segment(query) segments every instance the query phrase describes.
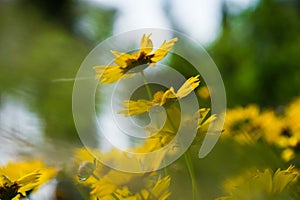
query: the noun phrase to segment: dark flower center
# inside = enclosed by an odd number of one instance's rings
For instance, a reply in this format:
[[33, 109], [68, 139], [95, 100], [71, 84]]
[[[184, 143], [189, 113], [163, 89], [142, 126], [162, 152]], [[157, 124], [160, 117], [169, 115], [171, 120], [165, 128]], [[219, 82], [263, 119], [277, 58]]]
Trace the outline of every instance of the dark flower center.
[[4, 184], [4, 185], [0, 187], [0, 199], [3, 200], [10, 200], [12, 199], [20, 193], [18, 191], [19, 187], [17, 183], [15, 183], [11, 184], [5, 183]]

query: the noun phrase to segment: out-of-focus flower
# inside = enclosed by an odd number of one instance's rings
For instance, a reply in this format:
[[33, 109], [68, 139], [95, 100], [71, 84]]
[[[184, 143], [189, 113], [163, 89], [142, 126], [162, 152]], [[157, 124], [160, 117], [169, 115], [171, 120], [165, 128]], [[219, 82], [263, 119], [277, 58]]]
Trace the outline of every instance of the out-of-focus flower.
[[263, 140], [270, 144], [282, 149], [281, 156], [283, 160], [287, 162], [295, 158], [296, 154], [295, 150], [300, 144], [300, 118], [298, 113], [300, 112], [300, 98], [293, 100], [285, 109], [284, 113], [280, 115], [276, 114], [274, 110], [267, 110], [260, 112], [257, 106], [253, 105], [250, 105], [244, 108], [240, 107], [228, 110], [227, 112], [225, 124], [224, 128], [225, 130], [223, 137], [231, 137], [241, 144], [252, 144], [259, 139]]
[[197, 92], [197, 93], [200, 97], [204, 99], [208, 99], [210, 96], [209, 90], [208, 90], [207, 86], [203, 86], [199, 88]]
[[247, 171], [239, 176], [235, 178], [228, 179], [224, 184], [224, 188], [226, 192], [231, 195], [225, 197], [217, 198], [217, 200], [224, 200], [228, 199], [233, 200], [249, 199], [253, 200], [280, 199], [287, 199], [289, 196], [288, 185], [295, 183], [297, 179], [299, 174], [296, 169], [292, 165], [285, 170], [278, 169], [274, 174], [271, 169], [265, 169], [263, 172], [259, 171], [254, 172], [252, 171]]
[[[170, 194], [169, 190], [170, 178], [168, 176], [163, 178], [159, 177], [156, 172], [148, 173], [135, 173], [137, 174], [127, 173], [123, 172], [109, 168], [105, 166], [102, 163], [98, 162], [94, 165], [90, 165], [90, 167], [94, 166], [92, 176], [90, 172], [86, 177], [86, 179], [78, 179], [78, 175], [75, 179], [80, 185], [91, 188], [89, 194], [91, 200], [106, 199], [124, 199], [128, 200], [159, 199], [166, 199]], [[75, 157], [77, 164], [81, 163], [78, 167], [82, 166], [82, 163], [89, 163], [94, 162], [95, 158], [88, 152], [93, 152], [97, 156], [97, 150], [96, 150], [82, 148], [75, 151]], [[115, 159], [119, 159], [119, 156], [125, 156], [112, 149], [110, 152], [105, 153], [105, 159], [110, 159], [113, 163]]]
[[282, 156], [283, 160], [288, 161], [296, 157], [296, 150], [300, 145], [300, 122], [299, 124], [300, 118], [299, 114], [300, 112], [300, 99], [299, 97], [293, 101], [286, 107], [283, 120], [284, 124], [284, 127], [281, 134], [280, 140], [276, 141], [278, 146], [284, 148], [284, 149], [281, 156]]
[[139, 52], [134, 52], [130, 54], [114, 51], [110, 51], [117, 57], [114, 59], [115, 65], [108, 66], [104, 65], [99, 66], [95, 66], [94, 69], [97, 75], [96, 76], [97, 80], [98, 78], [102, 79], [98, 83], [104, 83], [109, 84], [117, 81], [123, 78], [128, 78], [133, 77], [136, 73], [140, 72], [150, 65], [154, 66], [156, 62], [162, 60], [173, 47], [175, 43], [179, 39], [174, 38], [169, 41], [164, 41], [162, 45], [156, 50], [152, 53], [153, 48], [153, 44], [150, 38], [151, 34], [148, 35], [144, 34], [141, 39]]
[[267, 111], [260, 112], [258, 107], [254, 105], [250, 105], [244, 108], [242, 107], [238, 107], [227, 111], [225, 124], [224, 128], [225, 132], [224, 132], [223, 136], [228, 136], [232, 137], [237, 141], [242, 144], [251, 144], [262, 138], [269, 143], [276, 143], [280, 139], [282, 130], [284, 126], [283, 122], [281, 118], [275, 115], [274, 111], [270, 110], [265, 110]]
[[163, 91], [159, 91], [155, 93], [153, 98], [152, 101], [145, 100], [143, 99], [135, 101], [133, 100], [127, 100], [123, 101], [123, 106], [126, 110], [121, 110], [117, 113], [121, 114], [124, 114], [125, 116], [129, 116], [141, 114], [145, 112], [149, 112], [150, 108], [155, 105], [159, 105], [162, 106], [168, 101], [172, 101], [178, 99], [184, 98], [185, 97], [193, 91], [198, 86], [200, 82], [199, 79], [199, 75], [197, 75], [197, 76], [189, 78], [178, 90], [179, 91], [175, 92], [173, 87], [172, 87], [164, 92]]
[[233, 138], [240, 143], [245, 144], [252, 143], [261, 137], [260, 133], [256, 131], [255, 132], [255, 127], [253, 125], [252, 121], [258, 117], [259, 117], [259, 108], [254, 105], [250, 105], [244, 108], [242, 107], [238, 107], [230, 110], [227, 110], [226, 115], [226, 117], [224, 127], [224, 132], [221, 137], [229, 137]]
[[53, 168], [46, 167], [42, 162], [38, 161], [30, 161], [32, 162], [27, 162], [9, 163], [5, 166], [0, 167], [0, 200], [17, 200], [27, 196], [33, 191], [37, 190], [40, 186], [55, 176], [56, 172]]

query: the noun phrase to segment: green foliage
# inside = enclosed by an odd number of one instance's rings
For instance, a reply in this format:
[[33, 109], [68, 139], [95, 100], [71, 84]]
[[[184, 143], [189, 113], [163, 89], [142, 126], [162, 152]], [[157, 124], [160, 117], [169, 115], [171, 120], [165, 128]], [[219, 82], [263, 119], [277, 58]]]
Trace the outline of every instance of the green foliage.
[[258, 3], [256, 8], [248, 10], [236, 16], [233, 15], [223, 20], [223, 31], [220, 37], [210, 48], [210, 52], [213, 58], [220, 70], [225, 83], [229, 106], [239, 104], [246, 105], [246, 103], [253, 102], [266, 106], [273, 106], [287, 103], [294, 96], [299, 95], [300, 76], [300, 62], [298, 57], [300, 50], [300, 10], [295, 1], [281, 1], [263, 0]]
[[[23, 100], [28, 100], [32, 110], [38, 114], [44, 126], [45, 134], [52, 137], [79, 141], [77, 135], [74, 124], [72, 114], [72, 95], [73, 81], [82, 61], [90, 50], [91, 46], [87, 43], [87, 39], [81, 36], [75, 35], [59, 24], [47, 20], [43, 15], [42, 11], [33, 6], [24, 6], [19, 2], [7, 2], [1, 3], [0, 12], [0, 25], [1, 29], [0, 36], [0, 88], [1, 94], [7, 94]], [[97, 36], [105, 37], [112, 25], [104, 22], [105, 18], [103, 18], [102, 25], [107, 27], [105, 31], [97, 30]], [[100, 8], [97, 12], [101, 13]]]

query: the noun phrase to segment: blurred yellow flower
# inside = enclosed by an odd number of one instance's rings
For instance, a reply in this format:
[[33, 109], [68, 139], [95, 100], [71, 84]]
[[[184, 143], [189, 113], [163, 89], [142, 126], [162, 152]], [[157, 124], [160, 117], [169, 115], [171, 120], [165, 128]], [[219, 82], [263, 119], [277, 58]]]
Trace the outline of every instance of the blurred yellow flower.
[[203, 86], [199, 88], [197, 92], [197, 93], [200, 97], [204, 99], [208, 99], [210, 96], [209, 90], [208, 90], [207, 86]]
[[255, 172], [251, 171], [247, 171], [239, 176], [235, 178], [231, 178], [225, 181], [224, 186], [225, 191], [231, 195], [225, 197], [217, 198], [217, 200], [222, 200], [229, 199], [233, 200], [250, 199], [283, 199], [287, 198], [289, 194], [287, 188], [289, 184], [293, 184], [297, 179], [299, 174], [293, 165], [284, 170], [278, 169], [274, 174], [271, 169], [265, 169], [263, 172], [259, 171]]
[[108, 66], [104, 65], [99, 66], [95, 66], [94, 69], [97, 75], [96, 76], [97, 79], [102, 79], [98, 82], [107, 84], [115, 82], [123, 78], [128, 78], [133, 77], [136, 73], [140, 72], [150, 65], [153, 66], [157, 62], [163, 59], [167, 54], [173, 47], [178, 38], [174, 38], [169, 41], [164, 41], [162, 45], [156, 50], [152, 53], [153, 48], [153, 44], [150, 38], [151, 34], [148, 35], [144, 34], [141, 39], [139, 52], [134, 52], [130, 54], [114, 51], [110, 51], [117, 57], [114, 59], [115, 65]]
[[45, 166], [42, 162], [38, 161], [30, 161], [32, 162], [27, 162], [9, 163], [5, 166], [0, 167], [0, 200], [17, 200], [27, 196], [33, 191], [37, 190], [40, 186], [55, 176], [56, 172], [53, 168], [49, 168]]
[[252, 143], [262, 136], [256, 131], [252, 131], [253, 127], [252, 124], [253, 120], [259, 117], [259, 108], [255, 105], [250, 105], [246, 107], [239, 107], [232, 109], [228, 110], [227, 109], [226, 116], [224, 127], [224, 133], [220, 136], [225, 137], [231, 137], [233, 138], [240, 143], [245, 144]]
[[234, 139], [241, 144], [252, 144], [259, 139], [266, 141], [266, 142], [282, 149], [281, 156], [284, 161], [288, 162], [296, 157], [296, 150], [300, 143], [300, 119], [299, 115], [300, 109], [300, 98], [297, 98], [288, 105], [286, 107], [283, 113], [279, 115], [273, 110], [265, 110], [260, 112], [258, 107], [254, 105], [250, 105], [246, 107], [239, 107], [228, 110], [227, 111], [226, 119], [224, 127], [225, 131], [222, 137], [230, 137]]
[[145, 112], [149, 112], [150, 108], [155, 105], [158, 105], [163, 106], [169, 99], [170, 101], [183, 98], [192, 92], [195, 88], [199, 86], [200, 81], [199, 80], [199, 75], [197, 75], [197, 76], [189, 78], [178, 90], [179, 91], [175, 92], [173, 87], [172, 87], [164, 92], [163, 91], [159, 91], [155, 93], [153, 98], [152, 101], [145, 100], [143, 99], [135, 101], [133, 100], [124, 100], [122, 104], [125, 109], [126, 110], [121, 110], [117, 113], [119, 114], [124, 114], [125, 116], [129, 116], [141, 114]]
[[[81, 180], [76, 177], [75, 178], [79, 184], [83, 186], [87, 186], [91, 189], [89, 194], [91, 200], [105, 199], [109, 200], [120, 199], [132, 200], [157, 199], [166, 199], [170, 195], [169, 188], [170, 181], [170, 177], [161, 178], [157, 176], [156, 172], [146, 173], [127, 173], [112, 169], [103, 165], [103, 164], [99, 162], [95, 165], [91, 165], [90, 167], [95, 167], [95, 169], [93, 168], [93, 176], [89, 176], [85, 179]], [[97, 150], [82, 148], [75, 151], [75, 157], [77, 165], [81, 166], [83, 162], [84, 163], [89, 163], [94, 162], [94, 157], [88, 152], [93, 152], [93, 154], [97, 155]], [[114, 162], [115, 159], [119, 159], [119, 156], [125, 156], [112, 149], [112, 150], [102, 155]]]

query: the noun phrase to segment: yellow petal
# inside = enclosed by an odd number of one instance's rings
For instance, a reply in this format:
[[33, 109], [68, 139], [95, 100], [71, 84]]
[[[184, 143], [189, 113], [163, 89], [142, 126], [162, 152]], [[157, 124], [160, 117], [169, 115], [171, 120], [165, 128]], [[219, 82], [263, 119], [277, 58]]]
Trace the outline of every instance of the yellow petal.
[[[100, 66], [94, 66], [93, 68], [96, 73], [96, 75], [95, 79], [97, 79], [101, 78], [102, 75], [107, 67], [108, 67], [110, 66], [102, 65]], [[113, 67], [112, 65], [111, 67]]]
[[117, 57], [114, 60], [114, 61], [119, 67], [124, 68], [128, 67], [128, 66], [132, 65], [133, 62], [137, 60], [137, 54], [131, 54], [123, 53], [111, 50], [111, 53], [115, 55]]
[[287, 186], [290, 183], [296, 180], [297, 176], [299, 175], [294, 168], [295, 167], [291, 165], [287, 168], [289, 169], [283, 170], [278, 169], [273, 176], [273, 192], [274, 194], [282, 192]]
[[92, 185], [93, 190], [91, 191], [91, 195], [95, 195], [101, 199], [106, 196], [108, 195], [110, 196], [117, 188], [117, 186], [109, 181], [110, 180], [104, 179], [99, 180], [99, 181]]
[[144, 99], [136, 101], [130, 100], [124, 100], [122, 104], [125, 109], [126, 110], [122, 110], [118, 111], [118, 114], [123, 114], [127, 117], [129, 116], [141, 114], [145, 112], [149, 112], [150, 108], [155, 104], [153, 102], [146, 100], [142, 100]]
[[150, 38], [151, 34], [151, 33], [147, 36], [145, 33], [142, 37], [140, 44], [140, 54], [142, 53], [147, 54], [151, 52], [153, 48], [153, 44]]
[[182, 98], [186, 96], [190, 93], [197, 87], [198, 87], [200, 82], [199, 79], [199, 75], [197, 75], [197, 76], [189, 78], [181, 87], [177, 92], [176, 94], [178, 98]]
[[164, 58], [167, 54], [173, 47], [176, 41], [177, 43], [178, 39], [177, 37], [167, 42], [165, 40], [162, 45], [154, 52], [154, 56], [155, 57], [151, 58], [152, 63], [153, 61], [154, 63], [159, 61]]
[[152, 191], [152, 195], [153, 195], [158, 199], [162, 200], [166, 200], [170, 195], [171, 193], [169, 192], [170, 180], [170, 176], [167, 176], [162, 179], [161, 180], [160, 176], [157, 182], [153, 188]]
[[102, 78], [101, 79], [99, 83], [104, 83], [109, 84], [117, 81], [121, 79], [123, 75], [123, 70], [118, 66], [107, 66], [102, 74], [97, 75], [98, 78]]
[[164, 105], [167, 100], [168, 99], [172, 99], [176, 98], [175, 92], [173, 87], [172, 87], [166, 91], [165, 92], [163, 96], [160, 104], [161, 106]]
[[31, 173], [26, 175], [22, 177], [17, 181], [18, 185], [22, 186], [21, 187], [30, 183], [34, 183], [38, 182], [39, 178], [41, 175], [40, 173], [36, 171], [36, 172]]

